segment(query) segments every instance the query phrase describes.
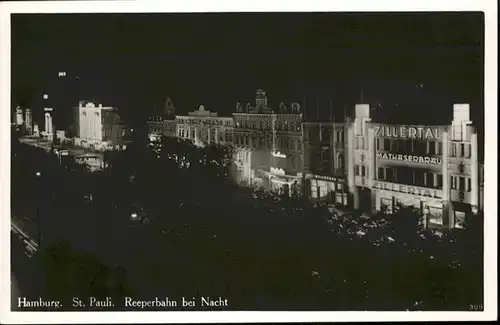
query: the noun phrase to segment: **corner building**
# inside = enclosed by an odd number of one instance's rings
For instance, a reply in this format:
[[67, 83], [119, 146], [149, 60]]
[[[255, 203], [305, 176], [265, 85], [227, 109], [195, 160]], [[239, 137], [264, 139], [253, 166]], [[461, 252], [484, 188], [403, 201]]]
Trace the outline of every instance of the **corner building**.
[[302, 116], [299, 103], [293, 103], [288, 106], [284, 103], [280, 103], [277, 111], [269, 107], [266, 93], [261, 88], [256, 91], [255, 106], [250, 103], [243, 104], [237, 103], [234, 115], [234, 133], [235, 161], [238, 171], [238, 180], [252, 185], [259, 186], [272, 190], [290, 194], [294, 191], [301, 191], [303, 167]]
[[359, 104], [355, 108], [355, 119], [348, 124], [347, 137], [347, 176], [353, 207], [368, 212], [374, 212], [384, 207], [390, 211], [400, 204], [417, 208], [423, 216], [424, 225], [430, 227], [461, 227], [466, 215], [477, 214], [479, 209], [480, 191], [478, 148], [478, 134], [470, 119], [470, 104], [454, 104], [453, 109], [453, 119], [450, 125], [399, 125], [379, 124], [371, 122], [369, 105]]

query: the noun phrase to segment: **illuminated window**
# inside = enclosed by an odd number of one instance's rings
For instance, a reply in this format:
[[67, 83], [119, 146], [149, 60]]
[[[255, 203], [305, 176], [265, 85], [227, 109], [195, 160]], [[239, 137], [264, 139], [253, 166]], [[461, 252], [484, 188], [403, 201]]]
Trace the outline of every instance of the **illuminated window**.
[[429, 216], [428, 214], [428, 219], [430, 223], [438, 225], [442, 225], [443, 223], [443, 212], [442, 208], [434, 207], [429, 207], [428, 210]]
[[385, 209], [387, 213], [392, 213], [392, 199], [382, 198], [381, 199], [381, 209]]
[[466, 220], [466, 216], [465, 212], [459, 211], [455, 211], [455, 225], [453, 225], [457, 228], [463, 228]]
[[456, 189], [457, 187], [456, 181], [456, 177], [452, 176], [450, 176], [450, 188], [452, 189]]

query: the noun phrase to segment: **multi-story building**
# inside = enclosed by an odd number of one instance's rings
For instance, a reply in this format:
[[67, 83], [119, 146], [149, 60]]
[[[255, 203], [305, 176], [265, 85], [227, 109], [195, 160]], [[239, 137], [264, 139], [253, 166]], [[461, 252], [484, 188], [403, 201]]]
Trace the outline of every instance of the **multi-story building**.
[[74, 141], [74, 145], [97, 150], [121, 149], [125, 147], [130, 138], [130, 129], [124, 125], [121, 120], [116, 107], [106, 107], [101, 104], [97, 105], [92, 102], [80, 101], [79, 106], [74, 109], [73, 131], [75, 136]]
[[347, 157], [345, 154], [346, 148], [346, 122], [303, 122], [304, 142], [304, 195], [310, 198], [314, 201], [321, 201], [331, 205], [346, 207], [348, 206], [348, 192], [346, 161]]
[[163, 110], [160, 114], [156, 114], [150, 118], [147, 122], [148, 130], [148, 134], [150, 141], [155, 141], [159, 139], [163, 136], [167, 136], [172, 137], [176, 135], [175, 108], [171, 99], [169, 97], [166, 101], [165, 106]]
[[25, 119], [24, 123], [26, 132], [31, 135], [33, 132], [33, 122], [32, 113], [31, 109], [26, 109], [25, 112]]
[[299, 192], [302, 182], [303, 161], [302, 146], [302, 116], [299, 103], [294, 103], [288, 108], [283, 102], [279, 106], [278, 113], [268, 107], [266, 94], [263, 90], [259, 89], [256, 94], [255, 106], [249, 103], [242, 106], [239, 102], [236, 107], [236, 113], [233, 114], [235, 126], [234, 132], [235, 160], [239, 173], [239, 180], [274, 190], [290, 191], [294, 186]]
[[20, 126], [24, 124], [23, 114], [23, 110], [19, 105], [16, 109], [16, 120], [15, 124], [18, 126]]
[[453, 108], [453, 119], [451, 125], [392, 125], [372, 123], [369, 105], [356, 105], [354, 122], [349, 123], [347, 137], [348, 184], [354, 208], [364, 208], [373, 212], [385, 206], [389, 211], [399, 204], [416, 207], [424, 217], [425, 225], [451, 228], [462, 225], [466, 214], [479, 212], [479, 185], [478, 135], [470, 120], [469, 104], [455, 104]]
[[196, 145], [201, 146], [213, 144], [224, 145], [233, 145], [233, 119], [229, 117], [221, 117], [216, 113], [205, 110], [204, 106], [200, 105], [198, 110], [188, 113], [188, 116], [176, 116], [176, 133], [179, 138], [192, 140]]

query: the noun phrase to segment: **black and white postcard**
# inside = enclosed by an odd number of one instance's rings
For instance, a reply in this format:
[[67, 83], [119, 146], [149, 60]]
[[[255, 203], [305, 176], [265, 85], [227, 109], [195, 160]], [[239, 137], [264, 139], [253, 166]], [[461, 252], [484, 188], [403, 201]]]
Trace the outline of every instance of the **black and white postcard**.
[[104, 322], [249, 322], [369, 320], [481, 320], [496, 319], [496, 7], [485, 8], [486, 2], [462, 1], [460, 6], [448, 1], [424, 1], [420, 9], [417, 4], [362, 1], [274, 4], [257, 1], [249, 4], [190, 2], [173, 4], [133, 1], [2, 2], [1, 102], [2, 162], [2, 322]]

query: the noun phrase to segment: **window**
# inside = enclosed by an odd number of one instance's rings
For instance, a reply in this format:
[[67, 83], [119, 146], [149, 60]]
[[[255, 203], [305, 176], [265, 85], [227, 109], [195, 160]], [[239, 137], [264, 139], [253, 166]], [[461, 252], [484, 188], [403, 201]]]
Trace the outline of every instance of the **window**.
[[471, 144], [465, 144], [464, 147], [465, 152], [464, 153], [464, 157], [466, 158], [470, 158], [471, 156]]
[[471, 191], [472, 187], [472, 185], [471, 178], [467, 178], [467, 189], [465, 189], [469, 192]]
[[396, 173], [396, 169], [394, 168], [386, 168], [385, 171], [385, 179], [388, 181], [393, 182], [391, 181], [396, 181], [397, 177]]
[[364, 137], [359, 137], [358, 140], [358, 149], [365, 149]]
[[346, 206], [347, 204], [347, 194], [345, 193], [341, 193], [337, 192], [336, 195], [336, 204]]
[[430, 155], [436, 155], [436, 143], [433, 141], [429, 141], [428, 144], [428, 150], [429, 148], [428, 153]]
[[414, 183], [415, 185], [420, 186], [425, 186], [425, 172], [419, 171], [414, 171], [413, 173]]
[[455, 211], [455, 228], [463, 228], [465, 223], [466, 216], [465, 212], [459, 211]]
[[437, 185], [436, 183], [437, 187], [436, 185], [437, 188], [442, 188], [443, 186], [443, 176], [442, 174], [438, 174], [437, 177]]
[[401, 139], [399, 140], [398, 141], [398, 152], [403, 154], [406, 153], [407, 153], [407, 147], [408, 141], [406, 140]]
[[454, 176], [450, 176], [450, 188], [453, 189], [457, 189], [456, 178]]
[[427, 172], [425, 174], [424, 172], [425, 184], [423, 184], [427, 187], [432, 188], [435, 186], [434, 181], [434, 174]]
[[390, 139], [384, 139], [383, 142], [383, 146], [382, 150], [386, 150], [385, 151], [389, 150], [391, 145], [390, 143]]
[[398, 140], [390, 140], [390, 151], [393, 152], [397, 152], [398, 150], [399, 145]]
[[361, 176], [364, 177], [366, 176], [366, 168], [363, 164], [361, 167]]
[[438, 225], [442, 225], [443, 223], [443, 212], [442, 208], [434, 207], [428, 207], [428, 219], [430, 223]]
[[380, 139], [378, 138], [376, 138], [376, 150], [379, 151], [380, 149]]
[[381, 199], [381, 208], [386, 210], [387, 213], [391, 213], [392, 211], [392, 199], [382, 198]]
[[377, 172], [377, 179], [380, 180], [384, 180], [384, 176], [385, 172], [383, 167], [378, 167]]
[[464, 157], [465, 151], [465, 146], [462, 142], [459, 146], [460, 150], [459, 148], [459, 154], [458, 154], [460, 157]]
[[466, 190], [465, 186], [466, 180], [465, 182], [465, 177], [458, 177], [459, 182], [458, 184], [458, 188], [461, 192], [462, 191]]
[[456, 143], [452, 143], [451, 146], [451, 152], [450, 156], [452, 157], [456, 157], [457, 155], [457, 145]]
[[355, 165], [354, 168], [355, 176], [360, 176], [360, 167], [359, 165]]

